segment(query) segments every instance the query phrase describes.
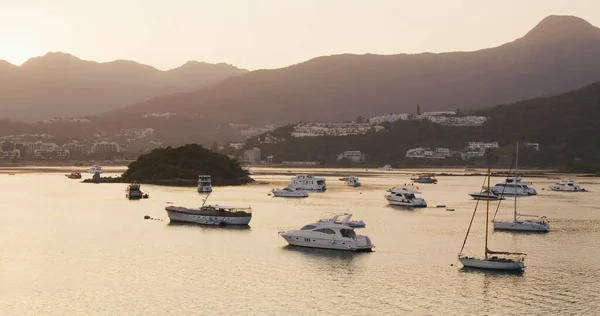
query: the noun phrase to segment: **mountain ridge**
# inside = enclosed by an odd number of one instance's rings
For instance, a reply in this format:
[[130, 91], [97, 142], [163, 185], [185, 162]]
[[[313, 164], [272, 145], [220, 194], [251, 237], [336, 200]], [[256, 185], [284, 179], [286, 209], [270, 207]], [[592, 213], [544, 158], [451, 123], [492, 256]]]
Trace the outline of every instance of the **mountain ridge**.
[[[197, 91], [154, 99], [117, 110], [105, 116], [128, 115], [142, 111], [161, 112], [168, 108], [171, 112], [198, 113], [236, 122], [255, 124], [277, 123], [284, 124], [300, 120], [309, 121], [321, 120], [340, 121], [353, 119], [360, 115], [372, 116], [393, 112], [414, 112], [418, 103], [424, 111], [467, 109], [475, 109], [495, 104], [509, 103], [542, 95], [566, 92], [592, 82], [600, 80], [600, 49], [600, 30], [582, 19], [568, 16], [550, 16], [541, 21], [523, 37], [496, 47], [464, 52], [381, 55], [369, 54], [343, 54], [317, 57], [301, 63], [278, 69], [252, 71], [243, 76], [233, 77]], [[556, 41], [545, 40], [546, 33], [554, 33]], [[579, 36], [571, 36], [573, 30], [583, 30]]]

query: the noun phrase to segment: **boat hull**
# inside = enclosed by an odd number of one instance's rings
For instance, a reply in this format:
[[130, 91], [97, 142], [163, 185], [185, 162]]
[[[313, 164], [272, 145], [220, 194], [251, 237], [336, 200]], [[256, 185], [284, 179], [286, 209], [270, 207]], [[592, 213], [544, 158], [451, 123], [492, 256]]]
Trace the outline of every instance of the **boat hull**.
[[354, 252], [363, 251], [371, 251], [374, 246], [370, 242], [366, 244], [362, 245], [356, 245], [356, 243], [351, 240], [337, 240], [330, 238], [323, 238], [291, 235], [291, 234], [282, 233], [280, 234], [290, 245], [295, 246], [312, 248], [329, 249], [333, 250], [356, 251]]
[[169, 217], [170, 221], [177, 222], [181, 222], [194, 223], [206, 225], [248, 225], [251, 219], [251, 216], [237, 216], [233, 217], [223, 216], [209, 216], [205, 215], [195, 214], [182, 213], [174, 211], [166, 210]]
[[397, 206], [418, 207], [427, 207], [427, 203], [424, 200], [420, 199], [418, 201], [410, 200], [396, 200], [386, 196], [386, 199], [390, 205]]
[[550, 230], [549, 225], [544, 225], [536, 222], [522, 221], [510, 222], [493, 222], [494, 230], [516, 231], [531, 232], [549, 232]]
[[[488, 199], [488, 197], [487, 195], [475, 194], [469, 194], [473, 199], [478, 200], [484, 200], [484, 201]], [[489, 196], [489, 200], [491, 201], [504, 200], [505, 198], [500, 196], [492, 195], [494, 196]]]
[[464, 267], [482, 269], [492, 270], [513, 271], [522, 271], [525, 267], [523, 262], [515, 261], [503, 261], [489, 260], [473, 258], [459, 258], [459, 260]]

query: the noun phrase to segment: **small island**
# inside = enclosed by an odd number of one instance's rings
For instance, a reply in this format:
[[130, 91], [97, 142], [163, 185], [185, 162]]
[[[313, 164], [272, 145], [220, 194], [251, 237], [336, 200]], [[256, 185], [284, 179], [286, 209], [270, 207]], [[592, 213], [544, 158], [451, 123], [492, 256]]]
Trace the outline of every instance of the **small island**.
[[237, 185], [246, 184], [253, 181], [237, 162], [226, 156], [204, 148], [197, 144], [189, 144], [178, 148], [169, 147], [154, 149], [150, 153], [139, 156], [120, 177], [101, 177], [97, 173], [93, 178], [84, 180], [85, 183], [123, 183], [136, 182], [144, 184], [149, 184], [173, 186], [197, 186], [199, 175], [211, 175], [213, 186]]

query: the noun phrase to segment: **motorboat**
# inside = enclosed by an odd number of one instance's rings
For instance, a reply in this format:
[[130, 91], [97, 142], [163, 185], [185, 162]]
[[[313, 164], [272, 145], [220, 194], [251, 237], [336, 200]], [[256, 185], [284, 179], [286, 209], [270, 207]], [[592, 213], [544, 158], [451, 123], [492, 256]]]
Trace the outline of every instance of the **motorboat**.
[[359, 181], [358, 177], [349, 177], [345, 179], [345, 185], [351, 187], [357, 187], [361, 186], [361, 183]]
[[126, 189], [126, 198], [130, 199], [131, 200], [135, 199], [139, 199], [143, 198], [144, 194], [143, 193], [140, 189], [140, 184], [138, 183], [133, 183], [129, 185], [128, 185]]
[[102, 166], [97, 165], [93, 165], [88, 169], [88, 173], [94, 174], [99, 173], [103, 173]]
[[65, 176], [70, 179], [81, 179], [82, 177], [81, 173], [77, 172], [71, 172], [70, 174], [66, 175]]
[[248, 225], [252, 217], [252, 210], [250, 206], [246, 207], [213, 205], [205, 205], [208, 196], [199, 208], [191, 208], [176, 206], [167, 206], [165, 209], [171, 222], [182, 222], [221, 226], [228, 225]]
[[281, 189], [274, 189], [271, 191], [274, 197], [284, 197], [301, 198], [308, 197], [309, 193], [306, 191], [288, 186], [280, 190]]
[[498, 183], [493, 187], [489, 190], [494, 193], [498, 195], [523, 196], [537, 195], [537, 191], [534, 188], [530, 187], [531, 183], [523, 183], [520, 177], [514, 176], [516, 177], [509, 177], [504, 181], [506, 182]]
[[197, 190], [200, 193], [208, 193], [212, 192], [212, 185], [211, 176], [209, 175], [199, 175]]
[[491, 201], [504, 200], [505, 198], [504, 196], [495, 194], [486, 188], [485, 188], [480, 192], [476, 192], [468, 194], [475, 200], [485, 200], [489, 199]]
[[[342, 213], [334, 214], [336, 213], [331, 213], [329, 214], [324, 216], [318, 221], [321, 222], [327, 222], [342, 223], [340, 222], [339, 218], [350, 214], [348, 213]], [[347, 223], [348, 226], [355, 228], [362, 228], [366, 227], [366, 223], [362, 220], [349, 220]]]
[[[514, 195], [513, 221], [496, 221], [495, 216], [492, 220], [494, 226], [494, 230], [518, 231], [529, 232], [549, 232], [550, 228], [549, 224], [545, 217], [541, 217], [535, 220], [521, 220], [518, 218], [517, 207], [517, 199], [518, 195]], [[518, 170], [518, 143], [517, 146], [515, 164], [515, 179], [514, 183], [519, 183], [516, 181]]]
[[437, 179], [436, 179], [434, 174], [422, 174], [417, 177], [411, 178], [409, 179], [416, 183], [431, 184], [437, 184]]
[[287, 241], [290, 245], [315, 248], [355, 251], [371, 251], [374, 247], [369, 237], [356, 234], [353, 227], [348, 225], [353, 214], [343, 213], [345, 214], [339, 214], [326, 221], [318, 221], [304, 226], [297, 230], [280, 231], [279, 235]]
[[302, 190], [317, 191], [324, 191], [327, 189], [326, 184], [326, 178], [318, 178], [313, 175], [309, 174], [300, 174], [291, 178], [291, 183], [287, 186], [289, 187]]
[[[473, 223], [473, 219], [477, 210], [478, 203], [475, 208], [461, 249], [458, 256], [458, 259], [464, 267], [491, 270], [514, 271], [523, 271], [525, 267], [524, 262], [526, 255], [525, 253], [501, 251], [493, 251], [488, 248], [489, 230], [489, 198], [486, 202], [485, 238], [485, 242], [484, 257], [482, 258], [468, 256], [463, 254], [464, 249]], [[487, 180], [489, 189], [491, 173], [488, 168]]]
[[392, 165], [386, 164], [388, 165], [385, 165], [379, 168], [380, 171], [391, 171], [393, 170], [391, 166]]
[[394, 189], [396, 188], [387, 190], [390, 193], [384, 196], [390, 205], [406, 206], [413, 207], [427, 207], [427, 204], [425, 200], [421, 198], [416, 196], [417, 194], [421, 194], [421, 192], [415, 190], [403, 188], [401, 189]]
[[560, 181], [555, 183], [549, 186], [549, 190], [553, 191], [566, 192], [586, 192], [587, 190], [583, 188], [581, 188], [577, 181], [573, 180], [562, 180]]

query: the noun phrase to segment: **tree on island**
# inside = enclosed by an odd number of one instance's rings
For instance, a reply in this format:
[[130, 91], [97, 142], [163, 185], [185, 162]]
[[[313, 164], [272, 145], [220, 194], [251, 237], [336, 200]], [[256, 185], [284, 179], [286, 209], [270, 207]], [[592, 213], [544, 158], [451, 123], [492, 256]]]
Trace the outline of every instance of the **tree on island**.
[[236, 161], [231, 159], [227, 156], [208, 150], [197, 144], [190, 144], [176, 148], [170, 147], [154, 149], [150, 153], [139, 156], [138, 159], [130, 164], [127, 171], [122, 176], [122, 180], [130, 182], [134, 181], [141, 182], [155, 182], [159, 180], [171, 181], [176, 180], [197, 180], [199, 175], [210, 175], [214, 184], [239, 184], [251, 182], [252, 180]]

